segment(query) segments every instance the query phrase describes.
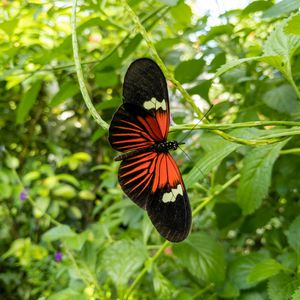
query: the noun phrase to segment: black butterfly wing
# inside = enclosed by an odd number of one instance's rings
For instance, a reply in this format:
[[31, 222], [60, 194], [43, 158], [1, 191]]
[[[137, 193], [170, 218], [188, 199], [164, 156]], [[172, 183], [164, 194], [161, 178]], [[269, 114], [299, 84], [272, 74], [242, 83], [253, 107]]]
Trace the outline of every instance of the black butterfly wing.
[[172, 156], [168, 153], [158, 153], [149, 151], [128, 158], [122, 161], [119, 171], [119, 181], [123, 190], [128, 196], [132, 200], [141, 207], [147, 210], [149, 216], [154, 226], [161, 235], [170, 241], [177, 242], [184, 240], [187, 236], [190, 230], [191, 222], [191, 211], [187, 194], [180, 172]]

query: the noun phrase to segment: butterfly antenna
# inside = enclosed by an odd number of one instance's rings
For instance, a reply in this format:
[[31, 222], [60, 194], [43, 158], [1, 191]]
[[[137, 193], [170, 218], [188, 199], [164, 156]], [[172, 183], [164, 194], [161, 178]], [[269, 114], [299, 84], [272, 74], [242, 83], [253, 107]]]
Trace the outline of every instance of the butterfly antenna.
[[209, 113], [213, 107], [214, 106], [212, 103], [211, 105], [207, 111], [199, 121], [191, 128], [181, 140], [179, 143], [179, 144], [183, 143], [181, 142], [186, 139], [191, 133], [194, 128], [205, 118], [208, 120], [206, 117]]
[[[191, 162], [192, 160], [192, 159], [188, 153], [186, 152], [178, 145], [178, 147]], [[204, 179], [205, 176], [203, 172], [202, 172], [200, 168], [196, 165], [195, 166], [198, 170], [203, 176]]]

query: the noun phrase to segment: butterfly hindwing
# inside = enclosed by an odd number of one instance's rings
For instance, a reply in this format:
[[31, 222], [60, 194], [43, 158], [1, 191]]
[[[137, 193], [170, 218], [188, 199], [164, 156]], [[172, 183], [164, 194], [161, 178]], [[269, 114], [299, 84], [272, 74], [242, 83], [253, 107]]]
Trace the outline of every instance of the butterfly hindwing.
[[146, 152], [128, 158], [122, 161], [119, 171], [119, 181], [122, 188], [129, 198], [141, 207], [147, 210], [149, 216], [152, 222], [160, 234], [167, 239], [174, 242], [178, 242], [186, 238], [189, 232], [191, 224], [191, 211], [185, 187], [179, 170], [172, 156], [168, 153]]
[[179, 242], [185, 239], [190, 231], [191, 223], [191, 210], [187, 193], [179, 170], [175, 161], [169, 153], [160, 154], [161, 158], [157, 163], [154, 178], [154, 182], [152, 188], [153, 189], [147, 201], [146, 210], [153, 224], [159, 233], [168, 240], [174, 242]]

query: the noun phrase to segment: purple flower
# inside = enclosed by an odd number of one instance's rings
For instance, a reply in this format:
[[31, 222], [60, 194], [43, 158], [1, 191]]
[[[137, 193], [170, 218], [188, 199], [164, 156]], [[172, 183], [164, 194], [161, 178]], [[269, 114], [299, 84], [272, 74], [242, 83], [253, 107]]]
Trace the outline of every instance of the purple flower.
[[20, 192], [19, 197], [21, 201], [25, 201], [27, 198], [27, 191], [28, 190], [24, 189]]
[[62, 252], [58, 251], [56, 251], [54, 255], [54, 258], [56, 262], [60, 262], [62, 259], [62, 255], [63, 257]]

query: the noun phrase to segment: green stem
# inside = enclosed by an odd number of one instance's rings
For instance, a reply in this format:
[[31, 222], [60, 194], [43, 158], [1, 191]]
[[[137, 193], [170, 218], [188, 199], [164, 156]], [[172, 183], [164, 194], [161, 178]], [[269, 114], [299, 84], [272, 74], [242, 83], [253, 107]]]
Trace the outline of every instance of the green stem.
[[173, 126], [170, 128], [170, 132], [180, 131], [187, 130], [193, 130], [206, 129], [213, 130], [215, 129], [220, 130], [224, 130], [242, 128], [252, 127], [269, 126], [299, 126], [300, 128], [300, 122], [290, 121], [251, 121], [249, 122], [238, 123], [224, 124], [199, 124], [195, 126], [195, 124], [185, 124]]
[[128, 299], [130, 295], [133, 291], [134, 289], [143, 277], [151, 267], [154, 262], [155, 261], [156, 261], [164, 250], [170, 243], [169, 241], [165, 241], [164, 244], [162, 244], [153, 257], [149, 258], [145, 264], [144, 268], [142, 270], [136, 278], [125, 294], [124, 299]]
[[107, 130], [109, 126], [100, 116], [93, 105], [87, 90], [84, 80], [79, 54], [78, 49], [78, 45], [76, 29], [76, 14], [77, 0], [73, 0], [72, 13], [71, 26], [72, 24], [72, 43], [74, 59], [78, 80], [80, 87], [81, 92], [86, 105], [88, 107], [89, 111], [97, 123], [103, 128]]
[[281, 155], [290, 154], [300, 154], [300, 148], [295, 148], [291, 149], [281, 150], [280, 153]]
[[219, 195], [220, 194], [226, 189], [230, 186], [240, 178], [240, 174], [237, 174], [220, 187], [220, 188], [213, 193], [207, 197], [193, 210], [192, 215], [194, 216], [198, 214], [214, 197]]
[[288, 73], [285, 75], [287, 75], [287, 79], [292, 86], [299, 100], [300, 100], [300, 92], [295, 82], [292, 74], [291, 63], [291, 57], [289, 57], [287, 61], [287, 67]]

